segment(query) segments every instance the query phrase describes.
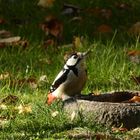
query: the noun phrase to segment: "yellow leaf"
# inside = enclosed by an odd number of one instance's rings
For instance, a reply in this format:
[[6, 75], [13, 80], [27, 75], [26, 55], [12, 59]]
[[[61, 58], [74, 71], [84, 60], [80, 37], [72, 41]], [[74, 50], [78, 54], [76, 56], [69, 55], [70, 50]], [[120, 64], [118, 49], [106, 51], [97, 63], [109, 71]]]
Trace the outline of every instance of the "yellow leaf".
[[80, 37], [74, 37], [73, 43], [75, 48], [83, 46], [82, 45], [82, 41]]
[[15, 108], [17, 109], [19, 114], [31, 113], [32, 111], [32, 109], [30, 105], [21, 105], [21, 104], [17, 107]]
[[2, 110], [6, 110], [7, 108], [8, 107], [4, 104], [0, 104], [0, 109]]
[[7, 72], [0, 74], [0, 80], [4, 80], [10, 77], [10, 74]]
[[52, 117], [56, 117], [59, 113], [58, 111], [54, 111], [51, 115]]

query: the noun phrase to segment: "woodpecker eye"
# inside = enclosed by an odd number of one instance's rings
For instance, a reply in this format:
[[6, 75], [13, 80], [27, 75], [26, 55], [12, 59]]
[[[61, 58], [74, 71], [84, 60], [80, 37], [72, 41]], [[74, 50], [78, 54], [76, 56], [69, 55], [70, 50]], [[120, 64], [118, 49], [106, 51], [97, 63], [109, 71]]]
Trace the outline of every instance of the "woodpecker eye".
[[76, 55], [74, 55], [73, 58], [75, 59], [79, 56]]

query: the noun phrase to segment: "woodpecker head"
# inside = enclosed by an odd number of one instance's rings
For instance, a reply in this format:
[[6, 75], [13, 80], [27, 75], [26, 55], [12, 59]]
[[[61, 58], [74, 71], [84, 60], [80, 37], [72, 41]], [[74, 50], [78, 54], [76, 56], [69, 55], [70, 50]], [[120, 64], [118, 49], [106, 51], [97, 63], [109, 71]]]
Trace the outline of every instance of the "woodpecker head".
[[89, 52], [91, 50], [87, 50], [89, 51], [83, 53], [81, 52], [74, 53], [68, 57], [67, 62], [66, 60], [66, 65], [69, 66], [74, 66], [72, 67], [81, 66], [82, 63], [84, 62], [85, 58]]

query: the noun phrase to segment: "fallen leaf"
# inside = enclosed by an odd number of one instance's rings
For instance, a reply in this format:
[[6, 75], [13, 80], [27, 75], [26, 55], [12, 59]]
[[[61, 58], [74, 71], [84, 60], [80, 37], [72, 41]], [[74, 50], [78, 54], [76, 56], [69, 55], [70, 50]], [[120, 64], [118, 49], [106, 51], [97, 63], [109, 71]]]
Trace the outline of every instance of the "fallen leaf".
[[7, 108], [7, 106], [6, 105], [2, 103], [1, 105], [0, 103], [0, 110], [6, 110]]
[[56, 117], [59, 113], [58, 111], [54, 111], [51, 115], [52, 117]]
[[131, 51], [127, 51], [127, 55], [129, 56], [133, 56], [140, 55], [140, 50], [129, 50]]
[[138, 50], [129, 50], [131, 51], [126, 51], [129, 58], [131, 62], [139, 64], [140, 62], [140, 51]]
[[46, 48], [48, 48], [50, 46], [55, 46], [56, 43], [55, 42], [53, 39], [49, 39], [46, 41], [44, 41], [43, 47]]
[[55, 0], [39, 0], [38, 4], [37, 5], [42, 7], [45, 8], [51, 8], [54, 4]]
[[10, 37], [11, 36], [11, 32], [10, 32], [6, 30], [0, 30], [0, 37], [3, 38]]
[[9, 122], [6, 117], [0, 116], [0, 127], [5, 127], [3, 126]]
[[82, 39], [79, 37], [74, 36], [73, 43], [74, 47], [77, 48], [84, 46], [82, 44]]
[[61, 14], [64, 15], [72, 15], [73, 16], [79, 14], [82, 9], [80, 7], [70, 4], [65, 4], [67, 3], [63, 4], [63, 8]]
[[137, 22], [134, 24], [129, 28], [128, 32], [130, 35], [134, 35], [135, 36], [140, 35], [140, 22]]
[[53, 36], [58, 39], [62, 39], [63, 28], [63, 24], [60, 20], [55, 17], [51, 15], [50, 15], [45, 18], [45, 22], [41, 24], [41, 26], [42, 30], [47, 34], [45, 35], [49, 35], [49, 34]]
[[97, 27], [97, 31], [100, 33], [111, 33], [112, 31], [112, 30], [111, 26], [104, 24], [101, 25]]
[[39, 82], [39, 83], [42, 82], [48, 82], [48, 80], [47, 75], [42, 75], [41, 77], [40, 75]]
[[1, 100], [1, 103], [10, 104], [14, 104], [18, 102], [19, 98], [17, 96], [13, 95], [9, 94], [11, 95], [9, 95]]
[[16, 37], [12, 37], [1, 39], [0, 38], [0, 43], [12, 43], [20, 41], [21, 37], [19, 36], [14, 36]]
[[135, 96], [128, 101], [129, 102], [134, 103], [138, 103], [139, 102], [140, 104], [140, 96]]
[[17, 107], [14, 108], [17, 109], [19, 114], [24, 114], [33, 112], [32, 111], [32, 107], [29, 105], [23, 105], [21, 104]]
[[4, 80], [8, 78], [10, 78], [10, 73], [8, 72], [3, 72], [5, 73], [1, 73], [0, 76], [0, 80]]
[[128, 129], [123, 127], [112, 127], [112, 131], [115, 132], [124, 132], [128, 131]]

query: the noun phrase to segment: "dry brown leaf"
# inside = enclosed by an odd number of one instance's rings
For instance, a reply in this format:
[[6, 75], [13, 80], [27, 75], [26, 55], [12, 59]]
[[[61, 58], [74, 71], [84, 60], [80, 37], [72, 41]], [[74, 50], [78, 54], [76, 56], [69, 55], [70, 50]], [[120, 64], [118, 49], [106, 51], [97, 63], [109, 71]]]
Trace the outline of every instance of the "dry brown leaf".
[[55, 46], [56, 43], [55, 43], [54, 39], [49, 39], [46, 41], [44, 41], [43, 47], [46, 48], [48, 48], [50, 46]]
[[135, 96], [128, 101], [128, 102], [133, 103], [138, 103], [139, 102], [140, 104], [140, 96]]
[[4, 80], [8, 78], [10, 78], [10, 73], [8, 72], [3, 72], [5, 73], [1, 73], [0, 76], [0, 80]]
[[45, 8], [51, 8], [54, 4], [55, 0], [39, 0], [38, 4], [37, 5], [42, 7]]
[[136, 35], [134, 36], [140, 35], [140, 22], [137, 22], [131, 26], [128, 31], [129, 34], [132, 35]]
[[112, 31], [112, 30], [111, 26], [104, 24], [101, 25], [97, 27], [97, 31], [100, 33], [111, 33]]
[[115, 132], [124, 132], [128, 131], [128, 129], [123, 127], [112, 127], [112, 131]]
[[140, 50], [131, 50], [127, 52], [127, 55], [130, 56], [134, 56], [139, 55], [140, 57]]
[[126, 54], [127, 54], [131, 62], [134, 63], [139, 64], [140, 62], [140, 50], [133, 50], [127, 51], [126, 49]]
[[31, 113], [32, 112], [32, 108], [31, 105], [23, 105], [21, 104], [17, 107], [14, 108], [17, 109], [19, 114], [24, 114]]
[[9, 94], [11, 95], [9, 95], [1, 100], [1, 103], [8, 104], [14, 104], [18, 102], [19, 98], [17, 96], [13, 95]]
[[42, 30], [46, 33], [47, 36], [49, 34], [59, 39], [63, 38], [62, 37], [63, 29], [63, 24], [60, 20], [55, 17], [51, 15], [50, 15], [45, 18], [45, 22], [41, 24], [41, 26]]

